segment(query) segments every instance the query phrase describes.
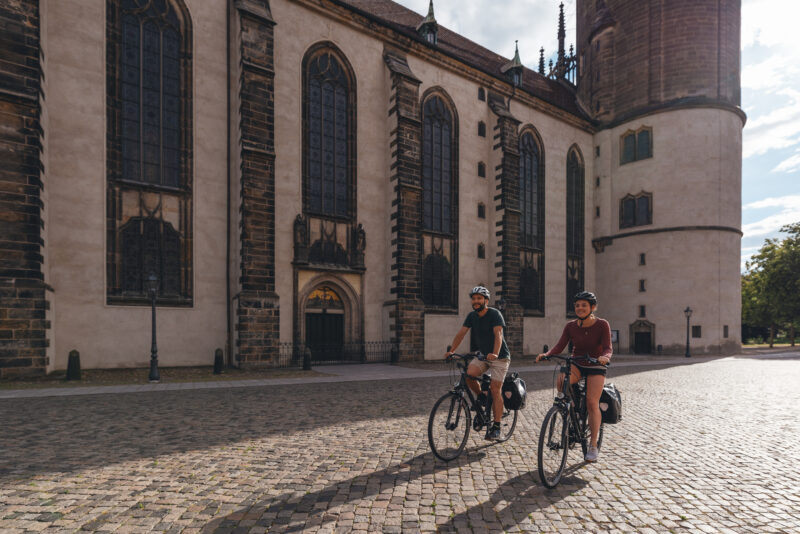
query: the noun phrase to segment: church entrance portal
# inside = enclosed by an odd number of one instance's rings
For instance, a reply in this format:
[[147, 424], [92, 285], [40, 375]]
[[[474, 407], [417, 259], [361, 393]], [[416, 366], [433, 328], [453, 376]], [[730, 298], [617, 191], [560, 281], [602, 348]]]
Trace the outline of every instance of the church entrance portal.
[[637, 354], [649, 354], [653, 353], [653, 349], [655, 342], [655, 325], [649, 321], [641, 319], [630, 325], [630, 351]]
[[345, 307], [339, 294], [329, 286], [323, 285], [311, 292], [306, 301], [305, 308], [305, 344], [311, 355], [312, 362], [319, 363], [329, 363], [347, 361], [357, 359], [357, 355], [351, 355], [345, 340]]

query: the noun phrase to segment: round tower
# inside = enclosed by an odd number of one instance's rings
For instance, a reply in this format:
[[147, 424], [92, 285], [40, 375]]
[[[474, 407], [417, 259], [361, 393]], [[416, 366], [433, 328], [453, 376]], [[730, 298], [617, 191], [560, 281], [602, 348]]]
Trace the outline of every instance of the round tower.
[[741, 156], [744, 115], [740, 107], [740, 1], [729, 0], [577, 0], [578, 97], [585, 110], [598, 122], [592, 180], [595, 202], [594, 247], [596, 252], [597, 290], [601, 298], [602, 313], [619, 333], [619, 351], [685, 354], [688, 337], [691, 354], [723, 354], [737, 352], [741, 346], [740, 252], [741, 228]]

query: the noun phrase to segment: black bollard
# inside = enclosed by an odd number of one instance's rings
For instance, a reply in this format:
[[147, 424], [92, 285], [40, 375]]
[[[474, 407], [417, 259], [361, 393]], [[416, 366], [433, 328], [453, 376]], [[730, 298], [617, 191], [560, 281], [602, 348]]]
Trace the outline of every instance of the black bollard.
[[69, 352], [67, 371], [66, 374], [66, 380], [81, 380], [81, 375], [80, 356], [78, 350], [73, 350]]
[[217, 375], [222, 374], [224, 363], [223, 353], [222, 349], [219, 348], [215, 350], [214, 367], [213, 374]]

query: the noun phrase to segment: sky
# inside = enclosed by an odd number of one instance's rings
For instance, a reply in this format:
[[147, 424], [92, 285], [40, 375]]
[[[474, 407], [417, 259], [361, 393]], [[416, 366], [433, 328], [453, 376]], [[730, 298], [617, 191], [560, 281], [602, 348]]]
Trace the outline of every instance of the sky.
[[[742, 191], [742, 249], [741, 270], [745, 271], [747, 259], [759, 249], [767, 238], [781, 238], [780, 227], [800, 220], [800, 38], [795, 27], [800, 17], [800, 0], [742, 0], [741, 37], [741, 62], [742, 106], [748, 117], [743, 133]], [[521, 61], [530, 68], [538, 69], [539, 48], [544, 46], [546, 60], [554, 56], [557, 50], [558, 0], [434, 0], [436, 18], [438, 23], [501, 55], [511, 58], [514, 52], [514, 41], [519, 40]], [[567, 40], [567, 46], [575, 41], [575, 0], [564, 0]], [[427, 13], [429, 0], [394, 0], [423, 15]]]

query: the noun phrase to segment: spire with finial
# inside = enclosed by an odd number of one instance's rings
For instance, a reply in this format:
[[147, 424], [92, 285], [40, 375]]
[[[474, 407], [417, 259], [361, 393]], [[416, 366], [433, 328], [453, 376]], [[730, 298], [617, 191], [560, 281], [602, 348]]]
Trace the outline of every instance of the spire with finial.
[[544, 47], [541, 47], [540, 50], [539, 63], [538, 70], [539, 74], [544, 75], [545, 73], [545, 66], [544, 51]]
[[522, 76], [523, 66], [520, 59], [518, 45], [518, 40], [515, 40], [515, 53], [513, 59], [502, 67], [500, 72], [511, 75], [513, 86], [519, 86], [521, 82]]
[[562, 1], [559, 6], [560, 12], [559, 12], [558, 35], [558, 64], [562, 63], [565, 55], [565, 28], [564, 5]]
[[438, 24], [434, 15], [434, 11], [433, 0], [430, 0], [428, 13], [424, 19], [417, 25], [416, 30], [425, 40], [432, 44], [437, 44], [438, 40]]

